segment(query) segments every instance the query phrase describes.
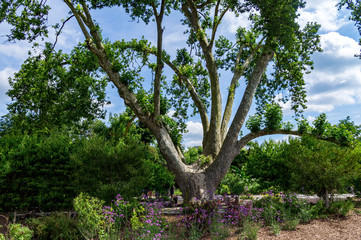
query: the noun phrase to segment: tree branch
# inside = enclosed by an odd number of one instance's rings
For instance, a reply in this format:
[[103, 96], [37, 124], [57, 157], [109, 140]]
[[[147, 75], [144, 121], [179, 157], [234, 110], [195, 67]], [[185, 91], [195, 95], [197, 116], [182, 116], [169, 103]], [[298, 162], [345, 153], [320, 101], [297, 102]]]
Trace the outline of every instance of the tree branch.
[[237, 149], [241, 150], [247, 143], [259, 137], [263, 136], [279, 134], [283, 134], [300, 136], [304, 135], [301, 132], [293, 130], [290, 131], [282, 129], [274, 130], [263, 129], [261, 130], [256, 132], [252, 132], [244, 136], [236, 143]]
[[71, 0], [64, 0], [64, 1], [70, 9], [76, 18], [77, 21], [87, 41], [90, 41], [91, 39], [91, 37], [85, 26], [83, 21], [78, 12], [74, 7], [70, 1]]
[[263, 38], [257, 45], [250, 54], [242, 65], [243, 66], [239, 66], [240, 59], [243, 48], [246, 45], [242, 45], [239, 50], [235, 64], [234, 69], [234, 74], [229, 88], [227, 100], [226, 105], [223, 116], [221, 127], [222, 140], [225, 138], [227, 131], [228, 124], [231, 117], [235, 94], [236, 86], [239, 80], [243, 75], [245, 71], [248, 67], [256, 53], [260, 50], [262, 42], [264, 41], [265, 37], [263, 37]]
[[270, 135], [280, 134], [287, 135], [293, 135], [297, 136], [310, 135], [315, 138], [319, 140], [322, 140], [330, 142], [337, 144], [339, 144], [340, 143], [336, 140], [332, 138], [324, 138], [318, 135], [314, 135], [307, 133], [302, 133], [298, 131], [294, 130], [289, 131], [289, 130], [282, 129], [274, 130], [263, 129], [254, 133], [252, 132], [246, 135], [239, 140], [236, 144], [236, 148], [240, 151], [246, 144], [255, 139], [259, 137]]
[[185, 15], [191, 23], [193, 29], [196, 33], [199, 42], [206, 62], [206, 66], [208, 71], [211, 85], [211, 118], [209, 132], [204, 138], [205, 145], [204, 146], [204, 154], [207, 155], [216, 156], [221, 146], [221, 136], [220, 132], [222, 116], [222, 103], [220, 87], [219, 82], [219, 78], [217, 65], [212, 52], [205, 33], [200, 24], [198, 15], [197, 8], [193, 1], [187, 0], [187, 4], [182, 4], [182, 9]]
[[86, 2], [81, 1], [81, 4], [85, 13], [87, 21], [85, 22], [89, 29], [90, 29], [90, 33], [94, 39], [96, 45], [99, 50], [103, 51], [103, 53], [105, 53], [104, 48], [102, 43], [102, 39], [95, 25], [88, 8], [85, 3]]
[[[121, 82], [119, 72], [114, 70], [114, 66], [107, 56], [102, 43], [102, 40], [91, 18], [89, 11], [84, 2], [82, 3], [86, 17], [87, 17], [86, 24], [90, 30], [91, 36], [86, 29], [84, 23], [76, 10], [69, 0], [64, 0], [75, 16], [86, 38], [89, 50], [97, 56], [99, 64], [106, 73], [110, 80], [117, 87], [119, 95], [124, 101], [124, 102], [135, 114], [141, 122], [145, 124], [150, 131], [154, 134], [158, 142], [160, 150], [167, 161], [167, 165], [171, 171], [178, 173], [176, 177], [180, 181], [186, 177], [187, 166], [183, 163], [182, 159], [167, 130], [164, 124], [158, 121], [148, 112], [143, 109], [139, 103], [135, 94], [128, 89], [127, 85]], [[92, 41], [91, 35], [94, 39], [95, 45]]]
[[199, 96], [196, 90], [190, 80], [180, 72], [180, 71], [174, 64], [167, 60], [163, 60], [177, 75], [182, 82], [186, 85], [191, 97], [195, 104], [200, 114], [203, 130], [203, 136], [206, 136], [209, 130], [210, 125], [207, 113], [207, 110]]
[[208, 1], [202, 4], [196, 5], [197, 9], [200, 9], [206, 6], [207, 5], [212, 3], [214, 1], [210, 0], [206, 0]]
[[220, 0], [218, 0], [217, 3], [215, 10], [215, 14], [213, 23], [212, 34], [209, 46], [211, 48], [213, 48], [214, 43], [217, 29], [226, 12], [228, 11], [229, 7], [228, 7], [223, 11], [222, 12], [219, 18], [220, 19], [217, 19], [218, 15], [218, 10], [220, 2]]
[[157, 11], [156, 7], [154, 3], [152, 3], [153, 11], [156, 19], [157, 27], [157, 56], [156, 54], [157, 60], [157, 65], [155, 70], [154, 87], [154, 115], [156, 116], [160, 115], [160, 96], [161, 80], [163, 67], [162, 56], [163, 31], [162, 24], [164, 13], [165, 4], [166, 0], [162, 0], [160, 13], [157, 16]]
[[51, 49], [51, 51], [53, 51], [58, 41], [58, 38], [60, 34], [66, 23], [67, 22], [73, 17], [75, 16], [73, 15], [72, 15], [68, 17], [62, 24], [61, 28], [59, 30], [56, 34], [56, 38], [54, 43]]

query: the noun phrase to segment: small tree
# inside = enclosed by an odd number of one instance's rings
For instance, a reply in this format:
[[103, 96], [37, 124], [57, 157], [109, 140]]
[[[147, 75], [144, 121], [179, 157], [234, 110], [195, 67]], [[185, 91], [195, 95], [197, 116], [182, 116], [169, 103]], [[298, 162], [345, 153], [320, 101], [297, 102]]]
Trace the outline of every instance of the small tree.
[[285, 157], [288, 161], [289, 168], [292, 173], [292, 181], [294, 185], [307, 191], [311, 191], [317, 193], [317, 195], [323, 198], [327, 207], [329, 206], [330, 196], [333, 190], [343, 190], [352, 180], [356, 176], [360, 174], [360, 155], [354, 154], [350, 148], [342, 147], [332, 143], [318, 140], [308, 137], [303, 137], [300, 139], [290, 139], [288, 147], [285, 150]]

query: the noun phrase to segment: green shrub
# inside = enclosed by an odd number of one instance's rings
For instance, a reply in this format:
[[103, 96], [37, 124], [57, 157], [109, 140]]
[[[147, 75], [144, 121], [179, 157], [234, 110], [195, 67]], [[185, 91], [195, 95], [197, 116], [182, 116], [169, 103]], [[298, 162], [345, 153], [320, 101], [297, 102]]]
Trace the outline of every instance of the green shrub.
[[259, 229], [260, 231], [260, 226], [259, 224], [252, 221], [245, 221], [243, 225], [243, 233], [246, 237], [247, 240], [256, 240], [258, 239]]
[[74, 199], [74, 208], [78, 215], [78, 226], [80, 231], [85, 238], [89, 239], [93, 238], [97, 236], [101, 239], [105, 239], [109, 234], [112, 227], [112, 222], [107, 221], [106, 215], [103, 214], [103, 210], [104, 202], [96, 198], [87, 195], [82, 193]]
[[75, 169], [70, 158], [71, 153], [77, 146], [72, 137], [64, 130], [54, 131], [48, 134], [37, 134], [16, 136], [16, 144], [9, 146], [4, 146], [6, 159], [6, 170], [0, 172], [0, 211], [19, 211], [40, 210], [45, 211], [62, 210], [70, 209], [72, 205], [72, 200], [76, 195], [75, 186], [73, 181], [73, 177]]
[[[261, 212], [261, 217], [263, 220], [265, 225], [271, 225], [275, 223], [279, 223], [280, 224], [285, 222], [289, 220], [302, 219], [307, 219], [309, 216], [308, 205], [303, 201], [298, 199], [295, 194], [275, 193], [271, 190], [263, 194], [263, 198], [260, 199], [254, 202], [254, 206], [259, 209], [264, 209]], [[303, 216], [304, 213], [307, 216]]]
[[330, 199], [330, 192], [335, 189], [341, 191], [351, 184], [355, 176], [358, 176], [361, 170], [359, 162], [360, 160], [360, 156], [353, 153], [351, 149], [339, 146], [330, 142], [322, 141], [308, 137], [303, 137], [300, 139], [290, 139], [289, 144], [284, 150], [285, 158], [290, 171], [292, 174], [292, 185], [298, 189], [303, 189], [307, 192], [315, 192], [319, 196], [323, 198], [327, 206]]
[[353, 202], [351, 200], [347, 200], [345, 201], [339, 201], [331, 203], [331, 204], [329, 208], [329, 212], [330, 214], [334, 214], [336, 215], [345, 217], [349, 212], [353, 210], [355, 206]]
[[226, 194], [224, 193], [230, 194], [239, 195], [246, 192], [253, 193], [255, 193], [259, 191], [259, 187], [260, 187], [259, 183], [254, 179], [253, 179], [246, 175], [245, 170], [245, 166], [240, 169], [235, 166], [231, 166], [230, 170], [228, 172], [224, 178], [222, 179], [221, 183], [218, 188], [218, 192], [221, 194]]
[[281, 227], [279, 223], [275, 222], [271, 224], [271, 228], [272, 232], [275, 236], [278, 236], [279, 235], [281, 231]]
[[291, 174], [287, 165], [287, 162], [283, 156], [283, 151], [287, 144], [285, 141], [280, 143], [272, 140], [265, 142], [261, 144], [251, 142], [248, 144], [249, 148], [248, 152], [240, 154], [243, 159], [239, 160], [243, 162], [245, 175], [257, 180], [260, 185], [258, 190], [264, 190], [268, 189], [272, 187], [276, 187], [283, 191], [290, 190], [292, 187], [290, 182]]
[[23, 226], [20, 224], [9, 224], [9, 232], [8, 236], [1, 234], [0, 235], [0, 240], [8, 240], [6, 239], [13, 240], [31, 240], [34, 232], [27, 227]]
[[285, 230], [296, 230], [296, 227], [299, 225], [300, 221], [299, 219], [287, 219], [283, 222], [282, 227], [282, 229]]
[[51, 215], [38, 218], [32, 218], [27, 220], [27, 224], [30, 229], [34, 232], [34, 238], [38, 240], [45, 240], [49, 239], [60, 240], [66, 240], [70, 239], [75, 240], [84, 239], [77, 226], [77, 222], [73, 219], [64, 214], [60, 213], [56, 213]]
[[91, 195], [100, 198], [108, 203], [115, 198], [118, 193], [122, 193], [122, 196], [128, 199], [140, 196], [143, 189], [150, 189], [154, 187], [159, 191], [165, 191], [174, 184], [174, 178], [172, 174], [162, 166], [158, 153], [150, 146], [139, 142], [138, 136], [131, 136], [119, 140], [116, 145], [111, 141], [109, 141], [102, 137], [94, 136], [86, 141], [82, 147], [78, 149], [78, 152], [72, 156], [77, 165], [78, 171], [76, 175], [76, 180], [79, 192], [86, 192]]

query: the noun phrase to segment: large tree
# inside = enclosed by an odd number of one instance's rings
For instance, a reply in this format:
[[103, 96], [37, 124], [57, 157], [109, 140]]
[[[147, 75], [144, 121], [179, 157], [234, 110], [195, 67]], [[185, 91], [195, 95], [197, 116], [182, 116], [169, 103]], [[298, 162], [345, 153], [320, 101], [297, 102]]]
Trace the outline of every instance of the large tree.
[[[84, 35], [87, 48], [94, 54], [101, 69], [107, 78], [118, 90], [119, 95], [133, 112], [141, 123], [145, 125], [156, 138], [160, 150], [167, 162], [167, 166], [175, 175], [175, 179], [186, 199], [194, 197], [208, 198], [213, 196], [215, 189], [227, 172], [234, 158], [248, 142], [258, 137], [271, 134], [293, 134], [300, 135], [305, 132], [305, 124], [301, 120], [299, 130], [291, 130], [288, 124], [284, 129], [280, 123], [279, 108], [274, 105], [277, 93], [280, 100], [292, 102], [292, 109], [298, 114], [305, 106], [305, 83], [302, 76], [312, 68], [311, 54], [319, 49], [318, 24], [307, 24], [302, 30], [296, 20], [298, 16], [297, 10], [305, 6], [305, 2], [301, 0], [185, 0], [181, 1], [153, 0], [128, 1], [124, 0], [92, 0], [88, 1], [64, 0], [65, 4]], [[101, 33], [101, 26], [92, 18], [92, 11], [99, 8], [123, 6], [132, 19], [143, 20], [147, 25], [151, 20], [155, 21], [157, 40], [155, 47], [145, 39], [109, 42]], [[14, 18], [23, 23], [15, 25], [8, 39], [24, 39], [33, 40], [35, 35], [46, 36], [47, 30], [43, 27], [48, 9], [45, 1], [34, 0], [25, 2], [24, 12], [15, 10], [22, 1], [9, 0], [2, 2], [0, 20], [14, 23]], [[193, 113], [200, 116], [203, 129], [203, 154], [200, 160], [190, 165], [185, 164], [184, 156], [179, 147], [179, 138], [174, 137], [174, 128], [170, 128], [171, 122], [161, 111], [161, 102], [168, 98], [175, 112], [180, 132], [187, 118], [188, 108], [193, 108]], [[163, 47], [164, 19], [174, 11], [180, 12], [182, 17], [181, 22], [188, 30], [187, 48], [177, 50], [176, 56], [171, 57]], [[230, 12], [238, 16], [244, 14], [249, 15], [251, 25], [246, 28], [239, 27], [233, 41], [216, 33], [225, 15]], [[259, 115], [254, 117], [249, 125], [252, 132], [244, 136], [240, 134], [255, 97], [257, 99]], [[167, 81], [164, 75], [164, 68], [168, 68], [174, 72], [174, 77]], [[142, 74], [147, 66], [154, 74], [150, 78]], [[147, 91], [144, 87], [143, 81], [148, 81], [152, 87]], [[220, 82], [228, 84], [228, 89], [222, 91]], [[259, 120], [264, 113], [264, 124]], [[222, 98], [224, 91], [228, 96]], [[116, 28], [116, 22], [111, 26]], [[221, 106], [224, 99], [226, 104]]]

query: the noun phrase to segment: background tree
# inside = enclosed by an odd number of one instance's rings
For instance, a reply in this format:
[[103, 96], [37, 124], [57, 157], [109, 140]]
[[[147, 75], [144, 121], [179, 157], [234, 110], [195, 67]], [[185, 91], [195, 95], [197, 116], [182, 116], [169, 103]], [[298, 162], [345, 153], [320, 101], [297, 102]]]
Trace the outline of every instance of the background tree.
[[287, 163], [292, 174], [292, 181], [295, 187], [304, 189], [306, 191], [312, 191], [324, 199], [326, 206], [329, 207], [330, 198], [333, 190], [343, 191], [352, 181], [354, 177], [360, 176], [361, 171], [360, 164], [360, 156], [354, 151], [328, 142], [316, 140], [308, 137], [303, 137], [300, 139], [290, 139], [286, 151], [285, 155], [288, 159]]
[[[305, 105], [305, 83], [302, 76], [312, 68], [311, 54], [319, 49], [318, 24], [309, 24], [302, 30], [296, 22], [298, 15], [297, 11], [305, 5], [304, 1], [294, 0], [268, 0], [264, 1], [254, 0], [241, 1], [199, 0], [169, 1], [165, 0], [139, 1], [80, 1], [64, 0], [70, 11], [70, 17], [74, 16], [85, 38], [85, 45], [94, 55], [106, 78], [113, 83], [124, 102], [155, 137], [169, 169], [175, 174], [175, 180], [187, 200], [193, 197], [204, 198], [212, 197], [216, 188], [227, 172], [233, 160], [248, 142], [258, 137], [273, 134], [303, 134], [299, 131], [292, 131], [289, 124], [284, 129], [280, 123], [278, 107], [258, 108], [260, 117], [267, 112], [272, 114], [264, 115], [266, 123], [264, 127], [238, 138], [255, 97], [259, 106], [274, 103], [276, 94], [283, 91], [283, 101], [291, 100], [293, 109], [298, 114]], [[139, 19], [147, 23], [152, 20], [156, 21], [157, 42], [155, 47], [145, 40], [119, 41], [109, 42], [101, 34], [100, 26], [93, 20], [91, 12], [95, 9], [122, 6], [132, 19]], [[184, 128], [190, 106], [200, 116], [203, 128], [202, 160], [190, 165], [184, 164], [184, 156], [179, 146], [179, 134]], [[172, 59], [163, 48], [163, 20], [172, 11], [179, 11], [183, 16], [181, 20], [188, 32], [187, 48], [178, 50], [176, 56]], [[250, 13], [251, 26], [247, 29], [239, 27], [233, 42], [225, 37], [217, 35], [217, 30], [227, 12], [232, 12], [237, 15]], [[174, 128], [170, 127], [173, 123], [161, 111], [161, 101], [168, 98], [175, 109], [178, 123]], [[146, 69], [152, 70], [154, 78], [147, 81], [151, 83], [151, 89], [145, 90], [141, 73]], [[228, 88], [225, 106], [223, 108], [220, 81], [228, 82]], [[174, 78], [167, 83], [162, 71], [166, 66], [174, 72]], [[17, 7], [18, 2], [11, 2], [0, 9], [2, 13]], [[40, 5], [46, 9], [45, 2], [25, 2], [26, 7]], [[233, 76], [228, 79], [221, 79], [221, 71], [228, 71]], [[238, 93], [241, 100], [237, 106], [233, 106]], [[242, 95], [237, 87], [241, 85], [246, 88]], [[15, 15], [5, 19], [10, 24]], [[231, 120], [233, 108], [237, 109]], [[273, 66], [272, 70], [266, 71], [268, 66]], [[171, 131], [178, 128], [178, 132]], [[15, 38], [16, 34], [9, 35]]]
[[29, 132], [46, 128], [61, 127], [62, 125], [79, 127], [88, 123], [99, 117], [104, 117], [105, 113], [102, 107], [107, 103], [105, 95], [106, 80], [102, 77], [95, 57], [86, 49], [84, 45], [77, 45], [70, 54], [65, 54], [61, 51], [57, 52], [52, 51], [51, 47], [48, 43], [44, 53], [38, 56], [30, 56], [23, 64], [19, 72], [15, 73], [14, 77], [10, 78], [10, 89], [7, 93], [12, 100], [8, 107], [9, 113], [4, 117], [9, 123], [8, 128], [3, 130], [19, 129]]

